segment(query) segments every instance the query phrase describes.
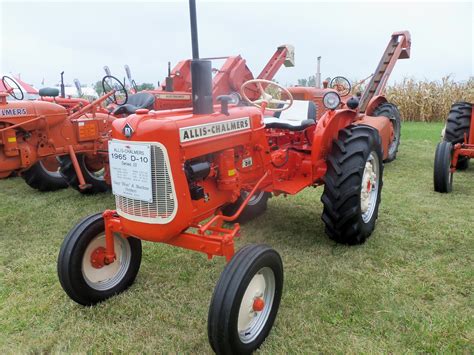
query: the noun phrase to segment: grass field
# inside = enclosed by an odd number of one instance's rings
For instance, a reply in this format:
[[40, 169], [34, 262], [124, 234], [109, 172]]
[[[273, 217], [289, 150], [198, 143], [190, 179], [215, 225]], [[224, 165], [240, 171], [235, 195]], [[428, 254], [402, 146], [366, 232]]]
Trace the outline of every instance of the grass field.
[[[474, 200], [474, 169], [456, 173], [453, 194], [433, 193], [432, 178], [434, 149], [442, 128], [440, 124], [406, 123], [403, 128], [401, 149], [397, 160], [385, 166], [382, 202], [375, 233], [364, 245], [355, 247], [340, 246], [327, 239], [321, 219], [322, 205], [320, 201], [321, 189], [309, 189], [297, 196], [271, 199], [266, 215], [244, 226], [238, 247], [250, 242], [269, 244], [281, 253], [285, 268], [284, 294], [275, 326], [261, 349], [262, 353], [404, 353], [409, 352], [474, 353], [473, 295], [474, 211], [461, 208]], [[145, 243], [142, 266], [135, 284], [126, 292], [93, 308], [81, 307], [70, 300], [60, 287], [56, 273], [56, 259], [64, 235], [81, 217], [114, 206], [112, 195], [82, 196], [72, 189], [49, 193], [40, 193], [30, 189], [19, 177], [0, 181], [0, 352], [156, 352], [209, 353], [206, 324], [208, 307], [214, 286], [224, 265], [224, 259], [208, 261], [202, 254], [158, 244]]]

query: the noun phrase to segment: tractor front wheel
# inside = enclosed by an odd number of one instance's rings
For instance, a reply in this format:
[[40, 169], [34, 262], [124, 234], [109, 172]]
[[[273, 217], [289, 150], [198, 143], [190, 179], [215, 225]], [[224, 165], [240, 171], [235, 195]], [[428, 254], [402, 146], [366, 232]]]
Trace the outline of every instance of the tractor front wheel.
[[57, 267], [59, 280], [64, 290], [72, 300], [82, 305], [88, 306], [98, 303], [126, 290], [134, 281], [139, 270], [142, 252], [141, 241], [135, 238], [123, 238], [118, 235], [114, 235], [114, 246], [116, 258], [112, 263], [106, 263], [104, 258], [105, 248], [105, 227], [101, 212], [85, 218], [72, 229], [65, 238], [60, 250]]
[[60, 173], [70, 186], [84, 194], [92, 194], [105, 192], [109, 190], [109, 186], [105, 180], [104, 176], [105, 174], [105, 169], [103, 164], [99, 164], [95, 159], [91, 159], [87, 154], [77, 154], [77, 159], [85, 181], [88, 186], [83, 189], [79, 188], [80, 183], [70, 156], [66, 155], [59, 158], [60, 166]]
[[[253, 219], [261, 215], [266, 211], [268, 199], [270, 198], [271, 194], [267, 192], [263, 191], [257, 191], [251, 198], [246, 206], [243, 210], [241, 214], [237, 217], [235, 221], [240, 223], [244, 223]], [[248, 192], [242, 190], [239, 198], [235, 202], [224, 207], [222, 210], [223, 215], [228, 216], [234, 215], [248, 196]]]
[[438, 143], [435, 154], [434, 165], [434, 191], [442, 193], [448, 193], [452, 191], [453, 178], [453, 174], [451, 171], [451, 166], [453, 151], [453, 145], [449, 142], [443, 141]]
[[377, 107], [374, 111], [374, 116], [383, 116], [388, 118], [392, 124], [394, 135], [393, 140], [389, 146], [387, 159], [383, 162], [390, 162], [396, 159], [397, 154], [400, 143], [401, 135], [401, 116], [399, 111], [396, 105], [389, 103], [383, 103]]
[[350, 126], [340, 131], [338, 139], [334, 141], [331, 152], [328, 157], [324, 191], [321, 199], [324, 205], [322, 219], [325, 224], [325, 230], [329, 237], [337, 242], [351, 245], [364, 243], [374, 230], [381, 198], [383, 170], [381, 141], [378, 133], [373, 127], [359, 125], [357, 126]]
[[244, 247], [235, 254], [222, 273], [214, 291], [209, 310], [208, 323], [208, 336], [212, 349], [218, 354], [249, 354], [260, 346], [268, 335], [272, 327], [278, 311], [283, 287], [283, 267], [280, 255], [273, 249], [264, 245], [249, 245]]
[[27, 170], [22, 173], [21, 175], [27, 184], [31, 187], [38, 190], [43, 192], [48, 191], [54, 191], [68, 187], [68, 184], [58, 171], [59, 167], [58, 161], [55, 156], [50, 158], [46, 158], [37, 162]]

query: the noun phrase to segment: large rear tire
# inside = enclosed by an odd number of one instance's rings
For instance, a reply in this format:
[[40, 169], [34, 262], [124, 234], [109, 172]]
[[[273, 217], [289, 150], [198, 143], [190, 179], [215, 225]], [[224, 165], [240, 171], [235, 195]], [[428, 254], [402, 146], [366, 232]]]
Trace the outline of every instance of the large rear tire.
[[209, 310], [208, 323], [208, 336], [211, 347], [218, 354], [249, 354], [255, 350], [262, 344], [272, 328], [278, 311], [283, 289], [283, 265], [280, 255], [273, 249], [265, 245], [247, 245], [238, 251], [227, 265], [222, 273], [214, 291]]
[[383, 161], [388, 163], [396, 159], [397, 154], [400, 143], [401, 135], [401, 116], [397, 106], [391, 103], [383, 103], [377, 107], [374, 111], [374, 116], [383, 116], [388, 118], [392, 124], [394, 132], [394, 138], [388, 149], [388, 157]]
[[453, 151], [453, 145], [449, 142], [443, 141], [438, 143], [435, 154], [434, 165], [434, 190], [441, 193], [448, 193], [452, 191], [453, 178], [453, 174], [451, 171], [451, 166]]
[[333, 142], [332, 150], [327, 159], [327, 172], [325, 176], [325, 187], [321, 199], [324, 205], [322, 219], [325, 224], [325, 230], [329, 237], [339, 243], [352, 245], [364, 243], [374, 230], [380, 204], [383, 181], [383, 170], [381, 140], [377, 130], [368, 126], [360, 125], [356, 126], [350, 126], [340, 131], [338, 139]]
[[88, 187], [82, 190], [79, 186], [79, 181], [70, 156], [66, 155], [59, 158], [60, 166], [60, 173], [69, 185], [73, 188], [84, 194], [92, 194], [106, 192], [109, 190], [109, 186], [104, 178], [105, 168], [98, 169], [92, 169], [88, 163], [88, 156], [85, 154], [77, 154], [77, 159], [86, 183]]
[[[266, 211], [268, 199], [272, 196], [270, 193], [263, 191], [257, 191], [251, 198], [249, 202], [237, 219], [235, 221], [239, 223], [244, 223], [256, 218], [261, 215]], [[227, 216], [231, 216], [236, 213], [239, 208], [242, 204], [247, 196], [248, 196], [248, 192], [241, 190], [241, 196], [234, 203], [224, 206], [222, 210], [223, 215]]]
[[140, 268], [142, 251], [141, 240], [132, 237], [123, 238], [118, 235], [114, 236], [116, 260], [110, 264], [106, 265], [100, 262], [99, 258], [94, 258], [105, 251], [105, 227], [103, 218], [101, 213], [97, 213], [82, 220], [70, 231], [63, 241], [58, 258], [57, 268], [59, 280], [64, 290], [72, 300], [82, 305], [89, 306], [107, 299], [125, 290], [132, 285]]
[[[469, 138], [471, 120], [472, 104], [465, 102], [457, 102], [452, 105], [447, 119], [445, 132], [444, 135], [444, 141], [452, 143], [453, 147], [456, 143], [460, 143], [464, 142], [464, 136], [467, 135], [468, 140]], [[465, 156], [459, 156], [457, 162], [456, 169], [461, 170], [467, 169], [469, 165], [469, 158]]]
[[[27, 184], [31, 187], [38, 190], [43, 192], [50, 191], [54, 191], [68, 187], [66, 180], [62, 177], [58, 170], [59, 168], [59, 164], [55, 157], [46, 161], [40, 160], [27, 170], [21, 173], [21, 175]], [[56, 170], [53, 169], [56, 167]]]

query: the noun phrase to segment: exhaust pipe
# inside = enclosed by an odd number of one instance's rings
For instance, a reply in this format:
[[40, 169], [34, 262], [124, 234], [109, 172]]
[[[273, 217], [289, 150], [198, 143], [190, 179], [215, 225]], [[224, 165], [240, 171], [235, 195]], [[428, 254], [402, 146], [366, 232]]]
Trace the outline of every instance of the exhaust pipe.
[[320, 68], [321, 56], [318, 56], [317, 59], [317, 68], [315, 80], [315, 84], [316, 88], [320, 89], [321, 87], [321, 75]]
[[61, 97], [64, 98], [65, 98], [65, 88], [63, 76], [64, 75], [64, 71], [63, 71], [60, 73], [61, 77], [61, 82], [60, 87]]
[[196, 4], [195, 0], [189, 0], [190, 19], [191, 29], [192, 51], [193, 59], [191, 63], [192, 94], [193, 100], [193, 114], [209, 114], [213, 113], [212, 82], [212, 68], [211, 61], [199, 59], [199, 52], [197, 27]]

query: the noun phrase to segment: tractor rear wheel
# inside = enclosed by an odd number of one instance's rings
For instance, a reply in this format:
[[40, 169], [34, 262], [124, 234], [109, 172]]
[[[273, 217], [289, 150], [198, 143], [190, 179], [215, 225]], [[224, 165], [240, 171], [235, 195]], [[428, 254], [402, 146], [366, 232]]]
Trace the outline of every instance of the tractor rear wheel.
[[389, 146], [387, 159], [383, 162], [390, 162], [396, 159], [396, 157], [400, 143], [401, 135], [401, 118], [400, 113], [396, 105], [389, 103], [383, 103], [374, 110], [373, 116], [383, 116], [388, 118], [392, 124], [394, 132], [394, 138], [392, 142]]
[[434, 165], [434, 190], [441, 193], [448, 193], [452, 191], [453, 178], [453, 174], [451, 171], [451, 166], [453, 150], [453, 145], [449, 142], [443, 141], [438, 143], [435, 154]]
[[68, 187], [66, 180], [62, 177], [58, 170], [59, 168], [59, 164], [56, 157], [50, 157], [39, 161], [27, 170], [22, 173], [21, 175], [27, 184], [31, 187], [40, 191], [54, 191]]
[[249, 354], [260, 346], [268, 335], [272, 327], [278, 311], [282, 294], [283, 284], [283, 265], [280, 255], [273, 249], [265, 245], [247, 245], [238, 251], [226, 266], [220, 277], [213, 294], [209, 310], [208, 323], [208, 336], [211, 347], [218, 354]]
[[109, 190], [109, 186], [104, 178], [105, 170], [102, 164], [98, 167], [94, 165], [86, 154], [77, 154], [77, 159], [86, 183], [88, 187], [84, 189], [80, 189], [79, 185], [79, 181], [70, 156], [66, 155], [59, 158], [60, 166], [60, 173], [70, 186], [84, 194], [92, 194], [105, 192]]
[[[447, 119], [444, 137], [444, 141], [452, 143], [452, 145], [464, 142], [464, 136], [466, 135], [469, 140], [472, 105], [466, 102], [457, 102], [452, 105]], [[469, 158], [465, 156], [459, 156], [456, 167], [459, 170], [464, 170], [468, 168], [469, 162]]]
[[383, 182], [383, 170], [381, 140], [377, 130], [369, 126], [357, 125], [340, 130], [338, 139], [333, 142], [332, 150], [327, 159], [327, 172], [325, 176], [325, 186], [321, 200], [324, 205], [322, 219], [325, 224], [325, 230], [329, 237], [337, 242], [351, 245], [363, 243], [371, 234], [374, 229], [379, 207]]
[[116, 260], [109, 264], [104, 263], [103, 256], [105, 249], [105, 229], [104, 220], [101, 213], [97, 213], [82, 220], [70, 231], [63, 241], [58, 258], [57, 271], [61, 285], [70, 298], [79, 304], [87, 306], [95, 304], [122, 292], [132, 285], [140, 268], [142, 251], [141, 240], [132, 237], [124, 238], [114, 234], [114, 245]]
[[[261, 215], [266, 211], [268, 199], [272, 196], [270, 193], [263, 191], [257, 191], [251, 198], [249, 202], [240, 215], [235, 221], [239, 223], [244, 223], [253, 219]], [[222, 210], [223, 215], [227, 216], [231, 216], [237, 212], [237, 211], [248, 195], [248, 192], [242, 190], [239, 198], [233, 203], [225, 206]]]

